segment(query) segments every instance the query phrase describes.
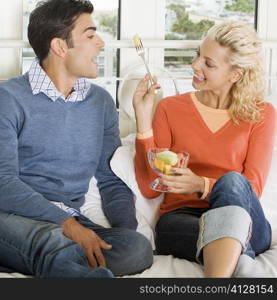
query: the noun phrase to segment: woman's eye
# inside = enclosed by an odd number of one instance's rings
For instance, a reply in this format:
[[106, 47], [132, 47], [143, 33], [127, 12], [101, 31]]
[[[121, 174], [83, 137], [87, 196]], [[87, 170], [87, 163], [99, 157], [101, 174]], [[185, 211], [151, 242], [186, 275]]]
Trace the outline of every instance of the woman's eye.
[[94, 37], [94, 35], [90, 36], [88, 36], [89, 39], [93, 39]]
[[206, 66], [210, 68], [216, 67], [215, 66], [210, 64], [206, 62]]

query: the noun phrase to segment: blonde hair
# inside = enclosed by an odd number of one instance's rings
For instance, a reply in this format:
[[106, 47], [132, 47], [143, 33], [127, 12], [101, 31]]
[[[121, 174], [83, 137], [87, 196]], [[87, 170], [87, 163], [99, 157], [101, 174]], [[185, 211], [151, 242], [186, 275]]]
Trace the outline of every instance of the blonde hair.
[[227, 57], [228, 62], [230, 63], [232, 68], [239, 68], [244, 71], [241, 79], [234, 83], [230, 91], [231, 101], [231, 105], [229, 109], [229, 113], [232, 119], [235, 123], [239, 123], [239, 121], [252, 122], [257, 122], [260, 120], [261, 116], [262, 105], [265, 93], [265, 80], [263, 64], [262, 47], [261, 43], [254, 29], [243, 23], [234, 21], [232, 21], [213, 26], [207, 33], [205, 39], [218, 42], [221, 46], [230, 48], [230, 56]]

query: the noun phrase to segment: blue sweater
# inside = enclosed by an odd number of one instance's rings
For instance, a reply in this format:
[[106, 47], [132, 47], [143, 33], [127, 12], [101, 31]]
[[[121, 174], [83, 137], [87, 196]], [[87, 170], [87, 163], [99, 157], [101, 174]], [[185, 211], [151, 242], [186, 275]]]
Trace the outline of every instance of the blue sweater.
[[28, 73], [0, 84], [0, 210], [38, 220], [46, 221], [59, 224], [71, 216], [50, 201], [59, 201], [70, 207], [79, 209], [84, 201], [84, 195], [88, 189], [90, 179], [95, 176], [98, 182], [104, 212], [112, 226], [136, 228], [135, 212], [132, 191], [111, 171], [109, 163], [114, 152], [120, 144], [118, 125], [118, 115], [112, 98], [105, 90], [93, 84], [85, 99], [77, 102], [66, 102], [60, 98], [55, 101], [50, 100], [43, 92], [33, 96], [28, 78]]

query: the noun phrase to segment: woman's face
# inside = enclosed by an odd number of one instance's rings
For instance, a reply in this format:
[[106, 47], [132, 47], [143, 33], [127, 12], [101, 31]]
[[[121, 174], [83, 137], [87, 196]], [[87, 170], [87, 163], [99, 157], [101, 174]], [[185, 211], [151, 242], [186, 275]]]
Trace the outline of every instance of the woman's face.
[[229, 48], [223, 47], [218, 43], [214, 41], [208, 40], [204, 40], [198, 49], [197, 54], [193, 60], [192, 64], [192, 68], [194, 73], [192, 84], [196, 90], [200, 90], [211, 91], [219, 95], [223, 93], [225, 94], [228, 93], [234, 83], [240, 78], [237, 70], [231, 67], [231, 66], [227, 59], [230, 54]]

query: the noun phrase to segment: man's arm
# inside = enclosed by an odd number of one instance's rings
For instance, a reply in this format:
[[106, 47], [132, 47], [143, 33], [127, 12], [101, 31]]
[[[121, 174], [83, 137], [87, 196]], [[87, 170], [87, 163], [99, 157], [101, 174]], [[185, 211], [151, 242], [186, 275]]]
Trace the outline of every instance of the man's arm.
[[112, 227], [123, 227], [133, 229], [137, 229], [137, 224], [134, 201], [132, 192], [124, 182], [113, 173], [110, 167], [110, 161], [115, 151], [121, 144], [119, 136], [118, 115], [112, 98], [108, 96], [109, 98], [106, 104], [105, 119], [105, 124], [102, 153], [98, 167], [95, 175], [102, 200], [102, 207], [105, 214]]
[[20, 107], [16, 104], [14, 99], [4, 90], [0, 88], [0, 210], [30, 218], [36, 220], [40, 220], [60, 224], [71, 216], [59, 208], [46, 199], [39, 193], [34, 190], [28, 185], [23, 182], [19, 177], [19, 170], [18, 137], [23, 127], [24, 121], [24, 114]]

